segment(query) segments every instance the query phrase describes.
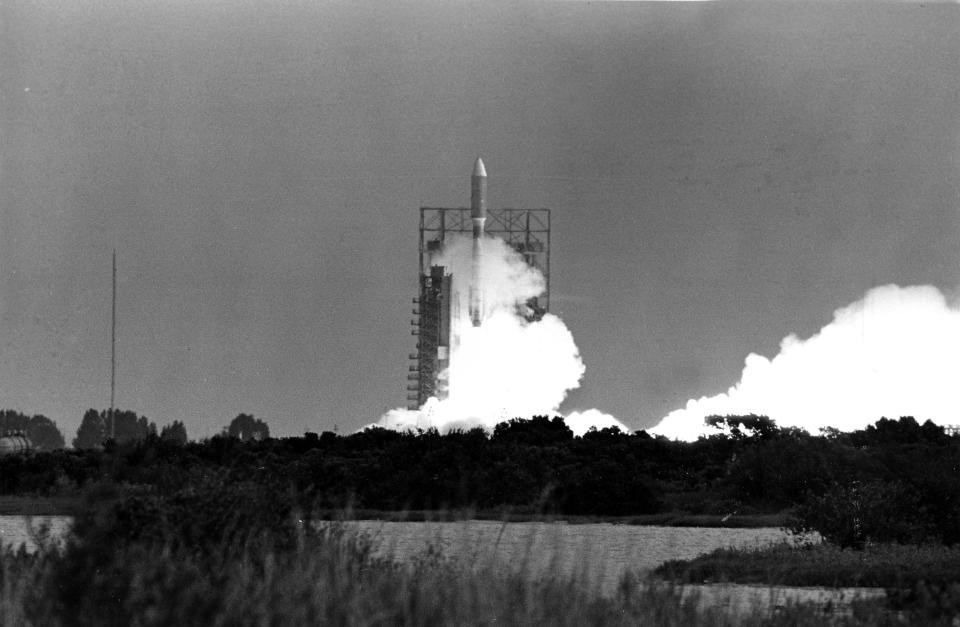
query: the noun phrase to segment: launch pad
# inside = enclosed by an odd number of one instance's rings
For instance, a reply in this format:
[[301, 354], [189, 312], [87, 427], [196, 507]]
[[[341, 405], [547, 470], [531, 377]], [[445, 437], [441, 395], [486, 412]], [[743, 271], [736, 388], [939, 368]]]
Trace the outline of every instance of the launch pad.
[[[481, 233], [500, 238], [542, 274], [545, 280], [544, 294], [527, 301], [531, 320], [539, 319], [549, 310], [550, 294], [550, 210], [545, 208], [529, 209], [504, 208], [485, 210], [485, 198], [472, 198], [472, 208], [447, 208], [421, 207], [419, 230], [419, 295], [412, 301], [418, 306], [413, 309], [412, 332], [418, 339], [415, 353], [411, 353], [407, 389], [408, 409], [419, 409], [431, 397], [446, 398], [446, 383], [441, 376], [449, 364], [451, 340], [451, 310], [461, 305], [451, 301], [458, 296], [451, 290], [451, 278], [442, 266], [434, 265], [434, 260], [443, 250], [446, 241], [452, 237], [476, 235], [477, 208], [482, 202], [486, 224], [481, 223]], [[483, 192], [485, 192], [485, 171], [483, 171]], [[479, 168], [484, 168], [478, 159]]]

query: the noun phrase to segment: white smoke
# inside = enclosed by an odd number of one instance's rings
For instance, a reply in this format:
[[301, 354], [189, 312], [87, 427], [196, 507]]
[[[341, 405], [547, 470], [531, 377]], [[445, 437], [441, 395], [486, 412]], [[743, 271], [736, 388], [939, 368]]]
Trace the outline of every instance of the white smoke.
[[[559, 317], [547, 313], [539, 321], [529, 322], [524, 318], [527, 300], [543, 293], [545, 286], [543, 276], [499, 238], [486, 238], [483, 243], [481, 279], [483, 296], [484, 320], [482, 326], [472, 327], [467, 310], [468, 282], [472, 274], [472, 241], [467, 238], [449, 239], [442, 254], [430, 263], [443, 266], [453, 276], [451, 293], [453, 316], [450, 364], [446, 377], [449, 382], [447, 399], [432, 398], [419, 410], [394, 409], [386, 413], [376, 425], [399, 430], [436, 428], [444, 432], [456, 428], [466, 429], [478, 426], [488, 429], [505, 420], [543, 415], [559, 415], [558, 409], [568, 392], [578, 386], [585, 368], [571, 334]], [[567, 424], [579, 435], [591, 427], [616, 426], [625, 432], [630, 431], [615, 419], [595, 409], [567, 417]]]
[[801, 427], [815, 434], [821, 427], [833, 427], [843, 431], [860, 429], [883, 417], [913, 416], [920, 422], [929, 419], [938, 424], [960, 424], [960, 406], [957, 401], [957, 376], [960, 371], [960, 310], [950, 306], [942, 293], [933, 286], [885, 286], [871, 289], [863, 299], [836, 311], [832, 322], [806, 341], [791, 335], [782, 340], [780, 353], [771, 360], [756, 354], [748, 355], [740, 381], [726, 393], [689, 401], [685, 408], [673, 411], [649, 432], [687, 441], [717, 431], [704, 427], [704, 418], [709, 415], [762, 414], [774, 419], [778, 426]]
[[571, 412], [565, 416], [565, 422], [569, 428], [573, 431], [574, 435], [581, 436], [592, 428], [599, 430], [606, 428], [616, 428], [625, 433], [631, 432], [619, 421], [611, 415], [602, 412], [596, 409], [589, 409], [584, 411], [575, 411]]

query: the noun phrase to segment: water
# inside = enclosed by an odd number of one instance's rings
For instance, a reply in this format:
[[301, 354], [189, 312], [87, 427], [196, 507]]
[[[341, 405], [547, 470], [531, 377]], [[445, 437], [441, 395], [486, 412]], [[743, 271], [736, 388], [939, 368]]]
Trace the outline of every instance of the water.
[[[450, 523], [358, 521], [350, 524], [373, 538], [377, 554], [404, 562], [426, 557], [432, 549], [447, 558], [482, 567], [492, 567], [494, 571], [520, 573], [534, 580], [546, 576], [575, 577], [594, 593], [607, 596], [614, 594], [623, 574], [630, 570], [643, 578], [650, 570], [671, 559], [690, 559], [720, 548], [757, 548], [773, 543], [805, 541], [778, 528], [734, 529], [721, 528], [637, 526], [607, 524], [523, 523], [506, 523], [491, 521], [470, 521]], [[841, 616], [848, 612], [852, 600], [883, 598], [884, 590], [867, 588], [832, 588], [723, 584], [681, 586], [683, 598], [693, 598], [702, 611], [711, 608], [725, 609], [731, 616], [746, 616], [756, 609], [773, 611], [791, 603], [811, 603], [825, 610], [825, 615]], [[819, 541], [817, 536], [808, 539]]]
[[47, 527], [51, 538], [60, 539], [64, 537], [73, 518], [66, 516], [0, 516], [0, 545], [18, 548], [22, 545], [29, 551], [36, 550], [36, 535], [43, 527]]
[[359, 521], [350, 524], [373, 537], [378, 555], [409, 561], [423, 555], [432, 548], [448, 558], [491, 567], [498, 571], [520, 572], [536, 579], [546, 575], [575, 576], [605, 593], [612, 593], [624, 572], [631, 570], [642, 575], [667, 560], [691, 558], [724, 547], [756, 547], [791, 539], [787, 533], [777, 528], [740, 529], [637, 526], [607, 524], [523, 523], [505, 523], [493, 521], [471, 521], [448, 523]]

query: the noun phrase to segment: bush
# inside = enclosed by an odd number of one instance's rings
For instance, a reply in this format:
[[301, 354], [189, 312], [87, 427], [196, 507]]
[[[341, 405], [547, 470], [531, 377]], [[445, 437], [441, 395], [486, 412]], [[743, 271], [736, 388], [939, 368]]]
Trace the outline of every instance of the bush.
[[834, 484], [822, 496], [811, 496], [797, 509], [797, 520], [792, 529], [799, 533], [816, 531], [826, 540], [843, 548], [863, 549], [867, 542], [884, 542], [917, 543], [928, 539], [930, 533], [927, 523], [923, 520], [917, 494], [899, 483], [871, 482], [853, 482], [847, 485]]
[[955, 581], [930, 581], [922, 580], [915, 583], [912, 587], [891, 589], [887, 592], [891, 609], [903, 612], [910, 612], [919, 619], [932, 624], [936, 621], [941, 621], [945, 624], [957, 625], [956, 617], [960, 616], [960, 582]]

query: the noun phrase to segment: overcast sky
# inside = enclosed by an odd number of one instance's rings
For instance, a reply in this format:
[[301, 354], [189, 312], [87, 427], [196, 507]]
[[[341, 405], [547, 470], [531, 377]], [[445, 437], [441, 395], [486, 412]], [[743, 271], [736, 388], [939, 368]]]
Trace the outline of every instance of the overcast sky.
[[118, 404], [162, 424], [182, 419], [192, 438], [216, 433], [239, 412], [253, 413], [281, 435], [360, 427], [406, 401], [411, 299], [416, 293], [418, 206], [467, 206], [472, 162], [481, 155], [489, 173], [489, 205], [553, 209], [552, 308], [570, 327], [587, 367], [582, 388], [572, 393], [563, 409], [599, 408], [635, 428], [648, 427], [689, 399], [724, 391], [736, 382], [749, 352], [773, 356], [785, 335], [810, 336], [872, 286], [926, 284], [953, 291], [960, 265], [960, 6], [939, 4], [763, 3], [492, 4], [256, 2], [20, 2], [0, 4], [0, 407], [50, 416], [71, 440], [85, 409], [110, 404], [110, 255], [116, 246], [118, 265]]

